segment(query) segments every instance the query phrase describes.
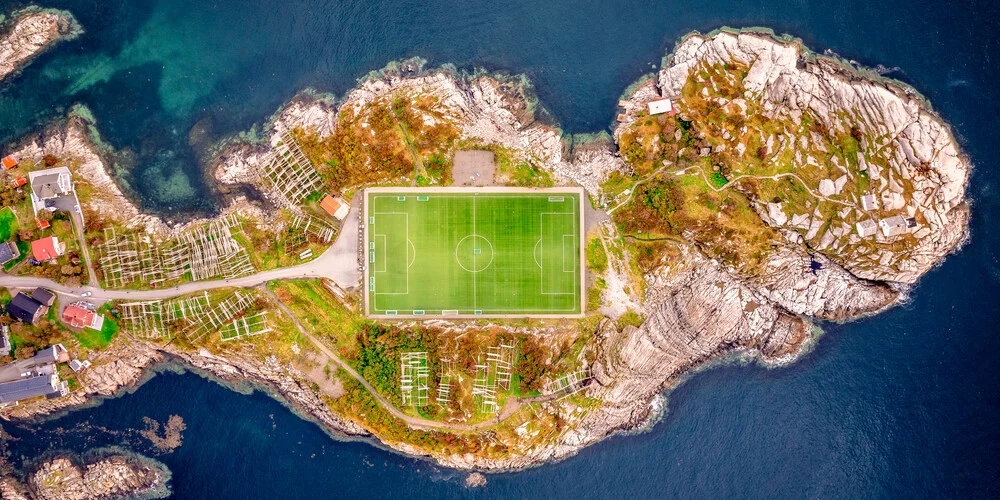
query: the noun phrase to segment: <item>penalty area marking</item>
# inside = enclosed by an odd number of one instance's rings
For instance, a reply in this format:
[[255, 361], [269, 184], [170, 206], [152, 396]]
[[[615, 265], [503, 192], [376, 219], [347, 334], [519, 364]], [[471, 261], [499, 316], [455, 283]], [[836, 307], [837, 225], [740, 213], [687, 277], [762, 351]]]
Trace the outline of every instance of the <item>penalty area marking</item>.
[[[577, 216], [575, 210], [571, 212], [543, 212], [539, 214], [540, 230], [540, 237], [536, 245], [539, 249], [539, 257], [536, 261], [540, 270], [540, 295], [574, 295], [574, 304], [576, 300], [576, 291], [566, 292], [545, 292], [545, 269], [539, 261], [544, 261], [543, 255], [544, 245], [541, 244], [544, 238], [544, 229], [545, 227], [544, 216], [569, 215]], [[560, 240], [560, 246], [559, 250], [562, 272], [572, 272], [565, 269], [565, 237], [575, 237], [575, 234], [562, 234]]]

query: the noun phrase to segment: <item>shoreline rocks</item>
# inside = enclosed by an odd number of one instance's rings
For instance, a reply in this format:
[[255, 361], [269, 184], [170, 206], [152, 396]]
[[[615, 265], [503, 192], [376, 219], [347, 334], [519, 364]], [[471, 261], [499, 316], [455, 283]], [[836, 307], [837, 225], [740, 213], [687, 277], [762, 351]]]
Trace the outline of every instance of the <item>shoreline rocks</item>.
[[82, 388], [62, 398], [32, 402], [5, 409], [0, 416], [5, 419], [24, 420], [52, 415], [91, 403], [95, 398], [114, 397], [122, 391], [136, 388], [146, 382], [159, 367], [172, 362], [225, 383], [237, 385], [248, 383], [273, 395], [280, 395], [292, 408], [316, 420], [328, 429], [346, 436], [369, 436], [368, 432], [349, 421], [341, 419], [332, 413], [295, 368], [279, 363], [273, 356], [262, 362], [239, 357], [214, 355], [202, 348], [195, 352], [182, 351], [170, 345], [161, 346], [150, 342], [131, 339], [119, 339], [106, 350], [93, 352], [91, 359], [93, 365], [79, 377]]
[[3, 31], [0, 35], [0, 81], [28, 65], [33, 59], [59, 41], [71, 39], [82, 33], [82, 29], [73, 16], [69, 12], [28, 8], [11, 14], [12, 20], [0, 27]]
[[[12, 155], [21, 162], [41, 163], [48, 154], [65, 160], [75, 177], [92, 185], [91, 198], [84, 206], [102, 220], [120, 223], [129, 227], [141, 226], [149, 234], [161, 240], [166, 240], [191, 227], [208, 222], [213, 218], [192, 219], [179, 224], [170, 224], [162, 217], [142, 212], [138, 206], [127, 196], [109, 170], [105, 156], [110, 152], [103, 151], [101, 145], [95, 144], [96, 130], [88, 109], [76, 106], [64, 120], [24, 139]], [[220, 211], [214, 218], [236, 213], [253, 220], [263, 221], [269, 217], [261, 208], [248, 202], [244, 196], [234, 200]]]

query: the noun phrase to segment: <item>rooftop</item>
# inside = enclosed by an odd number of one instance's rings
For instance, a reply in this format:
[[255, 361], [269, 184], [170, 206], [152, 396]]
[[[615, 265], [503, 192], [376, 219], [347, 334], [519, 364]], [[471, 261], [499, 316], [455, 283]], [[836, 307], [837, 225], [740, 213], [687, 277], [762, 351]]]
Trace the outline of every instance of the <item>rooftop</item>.
[[906, 219], [899, 215], [879, 220], [879, 225], [882, 229], [883, 233], [886, 237], [889, 237], [904, 233], [907, 229], [907, 224]]
[[83, 308], [75, 304], [73, 304], [66, 307], [62, 313], [62, 317], [64, 321], [77, 328], [90, 327], [94, 322], [95, 314], [94, 312]]
[[672, 108], [670, 99], [666, 98], [662, 98], [647, 102], [650, 115], [655, 115], [670, 112]]
[[0, 403], [8, 403], [40, 396], [47, 396], [58, 395], [60, 392], [58, 375], [52, 374], [47, 376], [36, 376], [8, 382], [0, 383]]
[[53, 236], [39, 239], [31, 242], [32, 253], [35, 260], [40, 261], [44, 261], [56, 258], [62, 254], [63, 247], [61, 247], [57, 237]]
[[33, 323], [37, 320], [43, 305], [22, 292], [20, 292], [6, 305], [6, 312], [14, 319], [27, 323]]
[[41, 287], [37, 287], [31, 294], [31, 298], [42, 304], [47, 306], [51, 306], [55, 300], [55, 294], [47, 289]]
[[0, 264], [3, 264], [12, 260], [20, 255], [19, 251], [17, 250], [16, 245], [11, 242], [4, 242], [0, 244]]
[[346, 217], [349, 210], [346, 203], [342, 199], [327, 195], [320, 201], [320, 206], [329, 214], [339, 220], [343, 220]]
[[72, 193], [72, 184], [70, 171], [65, 167], [53, 168], [29, 173], [34, 196], [40, 200], [47, 200]]

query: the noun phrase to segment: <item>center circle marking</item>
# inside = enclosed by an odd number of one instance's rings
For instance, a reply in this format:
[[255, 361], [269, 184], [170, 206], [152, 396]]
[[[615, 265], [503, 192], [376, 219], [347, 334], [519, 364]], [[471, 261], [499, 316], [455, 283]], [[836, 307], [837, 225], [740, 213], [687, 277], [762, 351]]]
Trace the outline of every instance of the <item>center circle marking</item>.
[[[468, 272], [477, 273], [487, 269], [492, 263], [494, 256], [494, 250], [490, 240], [480, 235], [475, 234], [466, 236], [459, 241], [456, 247], [455, 254], [456, 259], [460, 267]], [[478, 249], [479, 253], [475, 253]]]

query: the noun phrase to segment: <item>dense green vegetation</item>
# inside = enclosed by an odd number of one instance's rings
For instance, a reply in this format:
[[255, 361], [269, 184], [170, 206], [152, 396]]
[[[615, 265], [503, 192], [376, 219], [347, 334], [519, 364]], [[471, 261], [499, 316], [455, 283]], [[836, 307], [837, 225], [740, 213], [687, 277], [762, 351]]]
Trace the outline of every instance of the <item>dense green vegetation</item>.
[[407, 330], [371, 322], [365, 322], [356, 331], [357, 340], [360, 347], [357, 357], [352, 363], [361, 375], [381, 393], [392, 401], [399, 402], [401, 397], [399, 386], [401, 353], [415, 351], [426, 352], [431, 375], [428, 385], [433, 395], [435, 393], [440, 373], [438, 361], [440, 357], [440, 339], [437, 334], [420, 327], [415, 327]]

